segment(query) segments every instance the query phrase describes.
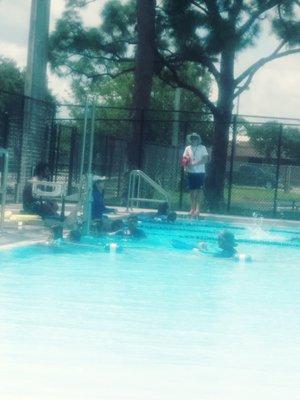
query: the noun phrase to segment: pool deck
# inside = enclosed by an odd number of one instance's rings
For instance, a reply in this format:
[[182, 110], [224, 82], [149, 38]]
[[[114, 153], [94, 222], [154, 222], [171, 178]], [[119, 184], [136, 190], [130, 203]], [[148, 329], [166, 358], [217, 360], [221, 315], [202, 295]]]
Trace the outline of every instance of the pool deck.
[[[0, 232], [0, 250], [37, 243], [45, 242], [48, 238], [50, 233], [49, 229], [42, 220], [38, 221], [23, 221], [21, 227], [18, 223], [18, 216], [22, 207], [18, 204], [12, 204], [6, 206], [6, 213], [14, 216], [14, 221], [9, 218], [5, 218], [4, 226]], [[240, 224], [252, 224], [256, 221], [253, 218], [237, 216], [203, 213], [199, 215], [199, 219], [204, 220], [217, 221]], [[274, 226], [300, 228], [300, 221], [271, 219], [262, 219], [258, 222], [260, 227], [267, 226]], [[118, 219], [123, 218], [133, 213], [152, 213], [156, 211], [152, 209], [134, 209], [127, 211], [125, 207], [117, 207], [117, 213], [110, 215], [110, 218]], [[179, 218], [189, 219], [190, 217], [187, 212], [179, 212], [177, 214]], [[73, 205], [68, 205], [66, 209], [67, 215], [72, 209]]]

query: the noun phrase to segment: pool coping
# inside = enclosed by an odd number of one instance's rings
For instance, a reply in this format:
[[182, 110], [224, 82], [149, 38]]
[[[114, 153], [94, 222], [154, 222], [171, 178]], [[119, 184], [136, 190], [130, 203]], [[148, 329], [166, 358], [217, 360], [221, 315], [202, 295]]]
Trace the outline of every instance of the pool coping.
[[36, 245], [39, 244], [43, 244], [47, 241], [45, 240], [26, 240], [24, 241], [20, 241], [18, 242], [1, 245], [0, 246], [0, 252], [14, 249], [19, 248]]
[[[200, 213], [199, 218], [191, 218], [187, 212], [179, 211], [177, 213], [178, 218], [182, 218], [183, 220], [196, 221], [214, 221], [241, 224], [249, 223], [252, 226], [256, 224], [261, 227], [271, 226], [300, 228], [300, 221], [289, 220], [257, 218], [242, 216], [237, 216], [221, 214]], [[12, 222], [6, 221], [6, 227], [11, 228], [11, 239], [6, 243], [0, 245], [0, 252], [13, 249], [20, 247], [24, 247], [39, 244], [43, 244], [47, 242], [47, 238], [45, 235], [46, 228], [42, 221], [38, 225], [35, 223], [31, 224], [27, 222], [26, 229], [31, 234], [32, 238], [23, 240], [20, 237], [16, 222]], [[109, 217], [112, 218], [124, 218], [131, 214], [146, 214], [152, 215], [157, 211], [152, 209], [147, 209], [135, 208], [128, 210], [124, 207], [116, 207], [117, 213]], [[35, 233], [30, 229], [35, 225]], [[15, 210], [16, 205], [12, 205]]]

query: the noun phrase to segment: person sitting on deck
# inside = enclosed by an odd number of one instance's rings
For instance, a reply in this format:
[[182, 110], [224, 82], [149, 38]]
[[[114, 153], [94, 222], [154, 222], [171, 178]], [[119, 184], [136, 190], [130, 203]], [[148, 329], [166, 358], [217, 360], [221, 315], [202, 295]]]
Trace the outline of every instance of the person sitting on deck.
[[103, 215], [103, 214], [115, 212], [115, 209], [106, 207], [105, 205], [104, 198], [104, 188], [106, 177], [102, 176], [97, 176], [96, 174], [93, 178], [92, 199], [92, 209], [91, 211], [93, 220], [101, 220]]
[[25, 185], [22, 198], [23, 202], [23, 212], [31, 214], [36, 214], [42, 217], [43, 219], [48, 218], [58, 218], [59, 216], [57, 212], [58, 208], [58, 204], [54, 201], [46, 199], [40, 199], [34, 196], [33, 189], [33, 183], [41, 181], [50, 181], [50, 173], [48, 165], [43, 162], [41, 162], [36, 165], [32, 179], [28, 180]]

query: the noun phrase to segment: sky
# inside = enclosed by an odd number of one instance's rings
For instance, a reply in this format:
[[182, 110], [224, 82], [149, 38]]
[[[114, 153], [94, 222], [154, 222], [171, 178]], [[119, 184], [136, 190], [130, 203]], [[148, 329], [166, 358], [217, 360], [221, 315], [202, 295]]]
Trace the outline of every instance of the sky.
[[[255, 76], [248, 91], [241, 94], [239, 101], [239, 114], [260, 115], [280, 117], [300, 118], [300, 53], [278, 60], [273, 61], [262, 68]], [[0, 55], [15, 60], [18, 66], [22, 67], [26, 65], [31, 0], [0, 0]], [[269, 27], [265, 27], [262, 38], [255, 47], [242, 53], [237, 60], [236, 67], [236, 72], [241, 71], [253, 62], [259, 57], [267, 55], [275, 48], [276, 43], [270, 34]], [[48, 83], [52, 92], [61, 101], [69, 101], [71, 94], [68, 80], [59, 78], [49, 72], [48, 77]], [[99, 22], [99, 6], [104, 4], [106, 0], [98, 0], [87, 8], [83, 16], [86, 26], [96, 26]], [[54, 29], [56, 21], [63, 12], [65, 0], [52, 0], [51, 6], [50, 31]], [[213, 100], [216, 96], [216, 88], [212, 89]]]

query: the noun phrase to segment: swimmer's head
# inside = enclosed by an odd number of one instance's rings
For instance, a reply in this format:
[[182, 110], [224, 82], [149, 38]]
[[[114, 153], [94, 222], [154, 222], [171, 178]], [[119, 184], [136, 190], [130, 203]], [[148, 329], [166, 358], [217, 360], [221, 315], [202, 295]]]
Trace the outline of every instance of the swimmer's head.
[[175, 222], [177, 218], [177, 213], [173, 211], [172, 211], [168, 213], [167, 217], [167, 221], [170, 222]]
[[160, 203], [157, 209], [157, 213], [159, 216], [163, 215], [167, 215], [169, 208], [169, 206], [167, 202], [162, 202], [164, 203]]
[[120, 219], [116, 219], [111, 222], [110, 231], [113, 232], [117, 231], [123, 228], [124, 226], [124, 224], [122, 220]]
[[218, 235], [218, 244], [221, 249], [228, 250], [232, 249], [237, 246], [237, 243], [236, 243], [234, 234], [232, 232], [225, 230], [223, 231], [221, 231]]
[[60, 225], [53, 225], [55, 226], [51, 226], [50, 230], [51, 228], [52, 239], [55, 240], [59, 239], [63, 237], [63, 227]]
[[81, 238], [81, 233], [79, 229], [74, 229], [69, 232], [69, 239], [73, 242], [79, 242]]
[[129, 215], [127, 219], [127, 223], [128, 227], [137, 227], [138, 221], [138, 217], [136, 215], [132, 214], [130, 215]]
[[201, 251], [203, 251], [207, 250], [207, 243], [205, 242], [198, 242], [197, 244], [197, 248]]

